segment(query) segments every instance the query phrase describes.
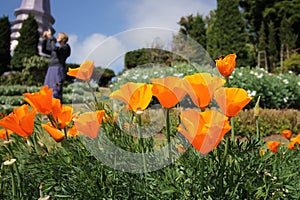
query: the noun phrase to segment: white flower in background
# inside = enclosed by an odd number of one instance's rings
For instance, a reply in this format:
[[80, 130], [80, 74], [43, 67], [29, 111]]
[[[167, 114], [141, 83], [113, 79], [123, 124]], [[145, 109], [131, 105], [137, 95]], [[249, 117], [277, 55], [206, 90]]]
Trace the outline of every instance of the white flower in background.
[[248, 96], [253, 97], [255, 96], [257, 92], [254, 90], [255, 91], [247, 90]]
[[238, 75], [241, 76], [244, 74], [241, 72], [239, 72]]
[[132, 79], [137, 80], [137, 77], [135, 76], [133, 76]]
[[147, 79], [148, 77], [148, 75], [143, 75], [142, 77], [143, 79]]
[[183, 73], [174, 73], [173, 75], [180, 78], [183, 77]]
[[282, 81], [286, 84], [288, 84], [290, 82], [286, 79], [285, 79]]
[[286, 104], [287, 103], [289, 98], [288, 97], [284, 97], [283, 100]]
[[300, 86], [300, 82], [297, 82], [298, 86]]
[[258, 72], [254, 72], [254, 74], [257, 78], [258, 75]]
[[233, 79], [233, 76], [231, 75], [228, 77], [231, 79]]
[[277, 78], [281, 80], [283, 78], [281, 76], [277, 76]]
[[293, 71], [289, 70], [288, 72], [289, 74], [293, 74]]
[[254, 73], [251, 69], [250, 74], [254, 74]]
[[156, 71], [152, 74], [156, 74], [155, 75], [159, 73]]
[[256, 77], [260, 79], [261, 77], [262, 79], [263, 75], [262, 73], [256, 76]]

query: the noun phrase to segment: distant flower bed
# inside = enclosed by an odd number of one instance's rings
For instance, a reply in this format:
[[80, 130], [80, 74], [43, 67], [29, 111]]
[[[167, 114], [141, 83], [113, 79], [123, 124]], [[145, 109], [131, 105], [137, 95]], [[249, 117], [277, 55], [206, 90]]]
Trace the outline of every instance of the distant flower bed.
[[[261, 95], [260, 105], [262, 108], [277, 109], [282, 109], [289, 108], [300, 109], [300, 77], [291, 72], [278, 75], [269, 73], [261, 68], [236, 68], [228, 78], [230, 87], [240, 87], [245, 89], [249, 95], [256, 99]], [[214, 69], [210, 67], [196, 65], [182, 64], [178, 64], [171, 67], [165, 67], [155, 66], [151, 68], [136, 68], [128, 70], [116, 77], [116, 78], [109, 87], [113, 90], [118, 89], [123, 84], [127, 82], [143, 82], [150, 83], [150, 79], [168, 76], [175, 76], [181, 78], [185, 76], [200, 72], [208, 72], [214, 75], [221, 76], [216, 68]], [[251, 101], [246, 108], [253, 108], [256, 101]]]

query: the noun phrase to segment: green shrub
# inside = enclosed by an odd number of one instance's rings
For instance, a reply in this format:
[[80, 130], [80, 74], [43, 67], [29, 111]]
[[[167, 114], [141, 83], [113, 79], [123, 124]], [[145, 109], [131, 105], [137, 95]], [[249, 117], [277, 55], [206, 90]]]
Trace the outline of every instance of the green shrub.
[[[260, 132], [262, 136], [279, 135], [281, 134], [282, 130], [289, 129], [287, 130], [292, 130], [293, 133], [300, 133], [300, 110], [288, 109], [279, 110], [273, 109], [260, 109], [259, 122]], [[245, 110], [240, 112], [238, 116], [234, 117], [236, 133], [241, 136], [252, 137], [256, 132], [255, 119], [253, 109], [249, 110]]]
[[300, 54], [298, 53], [293, 53], [290, 57], [285, 60], [284, 60], [283, 64], [283, 68], [284, 72], [292, 71], [297, 74], [300, 74]]
[[21, 83], [22, 83], [25, 85], [31, 86], [32, 85], [41, 86], [43, 85], [46, 74], [48, 67], [49, 59], [44, 57], [38, 56], [31, 56], [33, 57], [23, 59], [23, 64], [24, 68], [22, 71]]
[[[300, 76], [290, 72], [279, 75], [268, 73], [263, 69], [253, 68], [255, 69], [247, 68], [236, 68], [231, 76], [229, 77], [228, 82], [229, 87], [237, 87], [245, 89], [249, 95], [256, 99], [261, 95], [260, 105], [262, 108], [277, 109], [283, 109], [287, 108], [300, 109]], [[113, 91], [119, 89], [120, 85], [124, 84], [127, 82], [141, 82], [150, 83], [150, 79], [169, 76], [175, 76], [182, 77], [196, 73], [203, 72], [208, 72], [214, 75], [220, 76], [217, 70], [214, 68], [192, 64], [184, 64], [180, 63], [175, 65], [172, 67], [162, 67], [156, 66], [149, 68], [138, 68], [126, 70], [121, 74], [117, 76], [110, 86]], [[251, 101], [246, 108], [250, 109], [254, 107], [255, 101]]]

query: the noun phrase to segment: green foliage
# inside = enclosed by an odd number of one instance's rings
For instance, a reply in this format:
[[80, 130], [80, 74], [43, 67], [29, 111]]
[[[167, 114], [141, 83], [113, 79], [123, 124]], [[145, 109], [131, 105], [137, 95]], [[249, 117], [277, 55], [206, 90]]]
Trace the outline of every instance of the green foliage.
[[[260, 106], [263, 108], [278, 109], [290, 108], [299, 109], [300, 93], [300, 77], [293, 73], [286, 73], [279, 75], [268, 73], [264, 69], [250, 68], [236, 68], [233, 73], [228, 79], [230, 87], [236, 87], [243, 88], [255, 99], [261, 96]], [[123, 84], [127, 82], [143, 82], [150, 83], [150, 79], [169, 76], [175, 76], [182, 77], [196, 73], [203, 72], [208, 72], [214, 75], [219, 75], [218, 71], [214, 68], [198, 65], [184, 64], [180, 63], [171, 67], [160, 67], [156, 66], [151, 68], [137, 68], [133, 70], [127, 70], [123, 73], [117, 76], [115, 81], [110, 86], [112, 90], [116, 90]], [[251, 101], [247, 106], [248, 109], [253, 108], [255, 104], [255, 101]]]
[[294, 73], [299, 75], [300, 73], [300, 54], [298, 53], [293, 53], [290, 57], [285, 60], [284, 60], [283, 64], [283, 68], [284, 72], [286, 72], [290, 71], [294, 72]]
[[230, 1], [222, 0], [218, 0], [217, 2], [216, 17], [211, 29], [211, 30], [207, 36], [207, 40], [210, 40], [209, 43], [210, 48], [208, 50], [210, 55], [215, 58], [222, 55], [226, 55], [232, 53], [236, 53], [240, 59], [237, 61], [239, 66], [247, 66], [250, 64], [247, 60], [247, 53], [246, 44], [249, 40], [248, 39], [248, 34], [246, 31], [246, 25], [240, 12], [239, 7], [239, 1], [237, 0]]
[[175, 55], [171, 52], [164, 50], [160, 48], [141, 48], [143, 49], [134, 50], [126, 53], [125, 56], [125, 68], [128, 69], [134, 68], [138, 66], [142, 66], [146, 67], [147, 66], [151, 66], [154, 64], [159, 64], [163, 65], [170, 66], [171, 62], [181, 61], [185, 61], [185, 59], [180, 56], [176, 55]]
[[17, 85], [21, 84], [29, 86], [39, 86], [43, 85], [43, 84], [46, 74], [48, 67], [49, 59], [45, 57], [34, 55], [34, 56], [22, 58], [22, 63], [21, 61], [23, 67], [21, 71], [11, 71], [4, 75], [0, 76], [0, 84], [7, 85]]
[[[293, 133], [300, 133], [300, 111], [293, 109], [283, 109], [279, 110], [273, 109], [260, 109], [259, 122], [260, 132], [262, 136], [279, 135], [281, 134], [282, 130], [289, 129], [287, 130], [292, 130]], [[245, 110], [241, 112], [234, 118], [235, 122], [235, 129], [239, 136], [252, 137], [256, 130], [255, 123], [255, 119], [253, 109], [249, 110]]]
[[29, 15], [27, 19], [23, 21], [22, 27], [19, 31], [20, 35], [20, 37], [18, 37], [18, 44], [14, 51], [13, 57], [12, 58], [10, 67], [12, 70], [16, 70], [20, 71], [26, 66], [23, 66], [23, 59], [25, 58], [29, 58], [35, 55], [38, 55], [38, 47], [39, 37], [40, 35], [38, 31], [38, 25], [33, 15]]
[[277, 47], [278, 43], [277, 40], [277, 36], [275, 26], [273, 21], [270, 21], [268, 25], [268, 35], [267, 50], [267, 54], [269, 66], [270, 69], [267, 71], [274, 72], [277, 65], [279, 52]]
[[9, 20], [8, 17], [4, 17], [0, 18], [0, 58], [0, 76], [6, 71], [8, 70], [8, 67], [10, 63], [11, 58], [10, 51], [10, 37], [11, 33]]
[[182, 17], [178, 23], [181, 26], [179, 30], [179, 33], [190, 37], [195, 41], [204, 47], [206, 47], [206, 32], [205, 23], [203, 18], [201, 15], [197, 14], [196, 16], [190, 15], [186, 17]]
[[[216, 149], [204, 156], [195, 151], [192, 147], [187, 147], [187, 151], [172, 164], [152, 172], [139, 174], [123, 172], [111, 168], [95, 158], [86, 148], [83, 137], [70, 138], [59, 143], [55, 143], [45, 131], [36, 127], [34, 134], [25, 141], [16, 135], [12, 135], [13, 142], [12, 149], [17, 158], [17, 163], [22, 177], [25, 199], [37, 199], [43, 195], [49, 195], [53, 199], [172, 199], [299, 199], [300, 195], [299, 184], [299, 171], [298, 166], [300, 159], [300, 150], [298, 146], [296, 151], [288, 150], [283, 143], [279, 148], [279, 152], [275, 154], [267, 149], [266, 145], [250, 138], [243, 141], [239, 140], [232, 142], [225, 138]], [[0, 199], [11, 199], [11, 176], [9, 166], [2, 166], [0, 184]], [[7, 149], [1, 144], [0, 159], [6, 160]], [[123, 133], [123, 136], [119, 136], [118, 140], [123, 140], [129, 136]], [[38, 139], [37, 148], [34, 147], [34, 138]], [[229, 145], [227, 155], [224, 149]], [[129, 163], [135, 165], [139, 163]]]
[[112, 78], [115, 77], [115, 74], [113, 70], [109, 69], [104, 69], [99, 67], [95, 67], [92, 75], [91, 78], [93, 80], [101, 87], [107, 87]]
[[45, 57], [34, 55], [36, 56], [28, 57], [24, 57], [23, 60], [22, 66], [24, 67], [22, 70], [22, 76], [20, 81], [25, 85], [32, 86], [30, 85], [41, 86], [43, 85], [46, 74], [48, 67], [49, 59]]

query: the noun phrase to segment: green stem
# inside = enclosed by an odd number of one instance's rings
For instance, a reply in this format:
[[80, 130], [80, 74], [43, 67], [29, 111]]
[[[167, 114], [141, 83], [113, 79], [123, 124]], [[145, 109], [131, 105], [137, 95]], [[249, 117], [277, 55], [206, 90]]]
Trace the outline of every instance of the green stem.
[[200, 169], [200, 199], [204, 199], [203, 193], [204, 191], [204, 163], [203, 159], [205, 158], [200, 158], [200, 166], [201, 164]]
[[231, 141], [234, 142], [235, 140], [235, 136], [234, 125], [234, 121], [233, 117], [230, 118], [231, 126]]
[[259, 123], [258, 116], [255, 117], [256, 125], [256, 134], [257, 138], [256, 136], [257, 141], [261, 141], [261, 138], [259, 128]]
[[136, 114], [136, 116], [138, 124], [138, 133], [139, 137], [138, 139], [139, 143], [139, 147], [141, 147], [142, 158], [143, 160], [144, 173], [148, 172], [147, 171], [146, 162], [144, 152], [145, 152], [144, 143], [144, 139], [142, 137], [141, 129], [142, 125], [141, 114]]
[[170, 127], [170, 109], [168, 108], [166, 108], [166, 123], [167, 139], [168, 145], [169, 157], [169, 161], [172, 162], [171, 146], [171, 142]]
[[[20, 190], [20, 194], [22, 198], [23, 196], [23, 192], [22, 181], [18, 166], [17, 162], [16, 162], [11, 166], [10, 166], [12, 174], [12, 184], [15, 185], [15, 180], [13, 170], [13, 165], [15, 165], [15, 167], [18, 183], [18, 187]], [[11, 158], [15, 158], [13, 151], [11, 147], [11, 143], [7, 144], [7, 148], [5, 145], [5, 147], [10, 155]], [[6, 140], [9, 141], [9, 137], [6, 129]]]
[[87, 82], [88, 85], [92, 92], [92, 95], [94, 99], [96, 105], [96, 109], [103, 109], [98, 102], [97, 98], [94, 92], [94, 90], [91, 85], [90, 82]]
[[12, 189], [13, 197], [16, 197], [17, 195], [17, 190], [15, 180], [13, 166], [11, 166], [13, 165], [9, 166], [11, 172], [12, 182]]

